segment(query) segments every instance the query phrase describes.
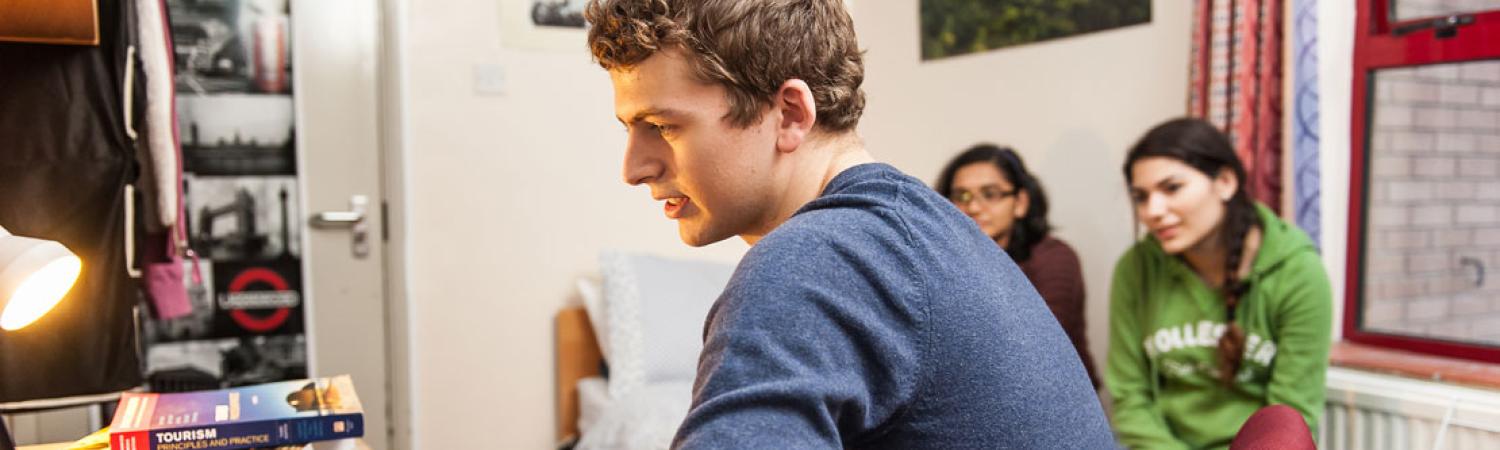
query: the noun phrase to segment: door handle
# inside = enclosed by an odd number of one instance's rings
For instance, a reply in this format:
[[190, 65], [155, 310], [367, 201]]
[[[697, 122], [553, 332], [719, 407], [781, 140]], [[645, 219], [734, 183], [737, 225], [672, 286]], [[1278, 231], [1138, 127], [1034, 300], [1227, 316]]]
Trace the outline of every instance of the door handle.
[[314, 228], [325, 229], [349, 229], [351, 233], [351, 251], [353, 256], [358, 259], [365, 259], [369, 253], [367, 213], [369, 198], [363, 195], [352, 195], [350, 201], [350, 209], [346, 211], [327, 211], [318, 213], [311, 218], [310, 223]]
[[1434, 29], [1435, 37], [1439, 39], [1451, 38], [1457, 35], [1459, 27], [1471, 25], [1476, 21], [1472, 14], [1458, 14], [1409, 24], [1395, 28], [1392, 32], [1395, 36], [1400, 36], [1429, 28]]

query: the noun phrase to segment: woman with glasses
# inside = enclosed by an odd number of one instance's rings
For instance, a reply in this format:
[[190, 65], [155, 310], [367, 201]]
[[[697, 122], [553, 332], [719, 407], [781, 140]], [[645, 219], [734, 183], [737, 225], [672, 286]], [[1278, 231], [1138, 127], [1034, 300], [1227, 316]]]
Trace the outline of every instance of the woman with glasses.
[[1295, 408], [1315, 431], [1324, 408], [1324, 387], [1331, 333], [1331, 289], [1320, 258], [1309, 237], [1251, 198], [1246, 191], [1246, 172], [1228, 139], [1209, 123], [1196, 119], [1175, 119], [1153, 128], [1129, 151], [1123, 168], [1136, 218], [1147, 233], [1118, 260], [1111, 288], [1110, 337], [1106, 379], [1113, 406], [1113, 421], [1118, 438], [1126, 447], [1153, 449], [1220, 448], [1228, 445], [1243, 423], [1256, 411], [1274, 403]]
[[1016, 262], [1044, 300], [1072, 342], [1095, 388], [1100, 386], [1086, 342], [1084, 314], [1085, 293], [1079, 258], [1069, 245], [1050, 235], [1051, 228], [1047, 219], [1048, 203], [1042, 187], [1013, 150], [989, 144], [981, 144], [970, 148], [953, 159], [942, 172], [935, 189], [966, 214]]

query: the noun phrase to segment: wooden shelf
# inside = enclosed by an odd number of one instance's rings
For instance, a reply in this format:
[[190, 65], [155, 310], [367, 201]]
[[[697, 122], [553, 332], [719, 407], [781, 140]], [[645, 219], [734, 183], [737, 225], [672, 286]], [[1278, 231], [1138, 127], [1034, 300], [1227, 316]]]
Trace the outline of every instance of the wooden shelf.
[[97, 0], [0, 0], [0, 41], [54, 44], [87, 45], [97, 45], [99, 41]]

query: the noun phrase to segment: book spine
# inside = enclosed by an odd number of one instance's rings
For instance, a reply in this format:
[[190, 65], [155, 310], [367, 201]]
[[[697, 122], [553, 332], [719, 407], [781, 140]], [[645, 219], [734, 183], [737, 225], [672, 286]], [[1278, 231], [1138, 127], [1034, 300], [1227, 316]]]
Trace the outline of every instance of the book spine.
[[147, 431], [130, 431], [122, 432], [112, 433], [110, 437], [110, 448], [122, 450], [149, 450], [150, 446], [150, 439]]
[[301, 444], [319, 441], [363, 437], [363, 414], [334, 414], [334, 415], [208, 425], [165, 428], [146, 431], [149, 445], [139, 447], [135, 450], [228, 450]]

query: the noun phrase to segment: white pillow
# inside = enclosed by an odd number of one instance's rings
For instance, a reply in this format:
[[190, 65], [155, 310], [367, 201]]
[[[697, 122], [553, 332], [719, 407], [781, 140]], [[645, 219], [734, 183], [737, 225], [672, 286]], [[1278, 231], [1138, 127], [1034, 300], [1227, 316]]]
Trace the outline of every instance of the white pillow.
[[616, 400], [642, 388], [648, 383], [691, 381], [695, 378], [698, 358], [702, 345], [703, 326], [709, 309], [722, 292], [734, 268], [722, 263], [677, 260], [638, 254], [606, 252], [600, 256], [609, 339], [610, 393]]
[[587, 428], [580, 419], [580, 439], [575, 449], [583, 450], [667, 450], [690, 409], [692, 384], [689, 380], [676, 382], [652, 383], [643, 388], [604, 404], [602, 410], [595, 411]]
[[582, 435], [586, 435], [594, 424], [598, 423], [605, 414], [612, 403], [608, 390], [608, 383], [603, 377], [594, 376], [580, 379], [576, 384], [578, 396], [578, 409], [577, 430]]
[[588, 317], [598, 345], [606, 362], [609, 362], [609, 332], [607, 311], [600, 281], [585, 277], [577, 280], [576, 286]]

